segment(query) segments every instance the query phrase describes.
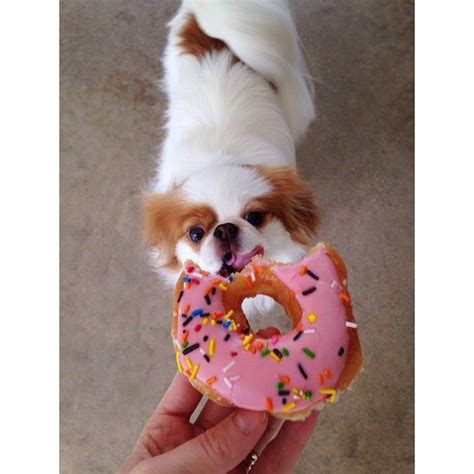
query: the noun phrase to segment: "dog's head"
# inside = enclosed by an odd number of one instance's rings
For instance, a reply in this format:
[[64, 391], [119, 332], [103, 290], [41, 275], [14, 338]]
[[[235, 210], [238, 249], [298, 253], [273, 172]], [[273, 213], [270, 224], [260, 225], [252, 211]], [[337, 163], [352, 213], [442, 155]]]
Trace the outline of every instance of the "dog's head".
[[184, 261], [191, 259], [205, 270], [226, 276], [235, 271], [240, 271], [256, 254], [263, 254], [270, 259], [286, 262], [300, 259], [315, 232], [318, 221], [318, 215], [311, 191], [307, 184], [298, 177], [294, 169], [289, 167], [273, 168], [218, 165], [201, 170], [170, 191], [164, 194], [152, 193], [145, 198], [144, 231], [146, 240], [153, 250], [153, 264], [157, 267], [168, 271], [174, 279], [178, 276]]

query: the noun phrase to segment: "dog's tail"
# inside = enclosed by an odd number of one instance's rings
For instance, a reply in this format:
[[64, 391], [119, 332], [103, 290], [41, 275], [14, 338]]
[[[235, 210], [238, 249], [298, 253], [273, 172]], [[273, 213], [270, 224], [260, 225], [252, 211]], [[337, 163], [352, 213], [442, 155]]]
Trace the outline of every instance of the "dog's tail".
[[286, 0], [184, 0], [183, 6], [195, 15], [200, 27], [209, 36], [222, 40], [241, 61], [260, 74], [275, 86], [290, 130], [295, 140], [304, 133], [315, 116], [313, 100], [313, 88], [308, 76], [297, 33]]

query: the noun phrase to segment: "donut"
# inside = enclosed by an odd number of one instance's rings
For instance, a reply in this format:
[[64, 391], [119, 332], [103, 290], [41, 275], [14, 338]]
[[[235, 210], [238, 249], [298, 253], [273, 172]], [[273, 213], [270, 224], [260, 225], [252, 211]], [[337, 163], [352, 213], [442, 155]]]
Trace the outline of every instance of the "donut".
[[[172, 335], [175, 348], [178, 371], [186, 376], [194, 387], [218, 404], [268, 412], [274, 417], [292, 420], [302, 420], [314, 410], [320, 410], [329, 403], [334, 403], [341, 392], [347, 388], [361, 370], [363, 361], [356, 323], [353, 315], [351, 300], [347, 287], [347, 272], [342, 258], [326, 243], [320, 243], [299, 263], [284, 264], [268, 261], [257, 255], [242, 271], [226, 278], [203, 271], [193, 262], [186, 262], [175, 291], [172, 325]], [[243, 300], [260, 294], [269, 296], [282, 305], [293, 325], [288, 333], [265, 338], [253, 331], [241, 307]]]

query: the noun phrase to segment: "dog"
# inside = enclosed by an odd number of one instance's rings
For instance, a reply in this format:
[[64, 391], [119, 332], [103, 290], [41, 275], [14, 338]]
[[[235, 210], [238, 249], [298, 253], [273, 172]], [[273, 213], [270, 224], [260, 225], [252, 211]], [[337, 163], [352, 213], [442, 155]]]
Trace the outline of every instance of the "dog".
[[[315, 117], [312, 86], [309, 80], [298, 37], [287, 3], [283, 0], [185, 0], [169, 25], [169, 34], [163, 60], [165, 74], [161, 85], [169, 98], [166, 116], [166, 137], [159, 153], [156, 175], [146, 193], [144, 205], [144, 236], [151, 249], [152, 264], [171, 284], [175, 284], [186, 260], [192, 260], [205, 270], [227, 277], [243, 268], [256, 254], [281, 262], [298, 261], [305, 255], [317, 229], [319, 217], [312, 190], [298, 175], [296, 168], [295, 146]], [[273, 300], [260, 294], [243, 309], [247, 313], [264, 313], [271, 309]]]

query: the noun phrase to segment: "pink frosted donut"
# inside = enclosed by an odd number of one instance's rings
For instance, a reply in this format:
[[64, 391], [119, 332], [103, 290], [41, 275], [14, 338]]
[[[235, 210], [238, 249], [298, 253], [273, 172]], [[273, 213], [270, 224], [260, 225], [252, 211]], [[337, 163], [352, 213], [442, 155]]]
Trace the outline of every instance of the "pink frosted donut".
[[[234, 406], [255, 410], [266, 410], [276, 417], [287, 419], [303, 419], [314, 409], [321, 409], [327, 401], [334, 402], [341, 391], [348, 387], [362, 367], [362, 355], [346, 281], [347, 275], [343, 260], [326, 244], [318, 244], [303, 261], [297, 264], [279, 264], [257, 257], [239, 273], [233, 275], [228, 279], [202, 271], [194, 263], [187, 263], [176, 288], [172, 331], [178, 368], [202, 394], [206, 394], [215, 402], [225, 406]], [[294, 326], [288, 333], [266, 339], [253, 332], [241, 308], [242, 300], [262, 293], [270, 296], [283, 306]]]

